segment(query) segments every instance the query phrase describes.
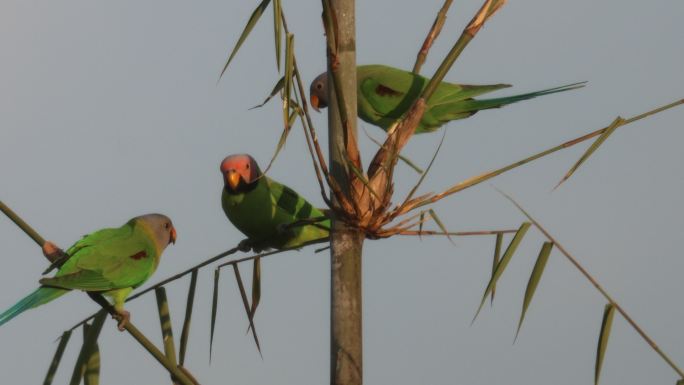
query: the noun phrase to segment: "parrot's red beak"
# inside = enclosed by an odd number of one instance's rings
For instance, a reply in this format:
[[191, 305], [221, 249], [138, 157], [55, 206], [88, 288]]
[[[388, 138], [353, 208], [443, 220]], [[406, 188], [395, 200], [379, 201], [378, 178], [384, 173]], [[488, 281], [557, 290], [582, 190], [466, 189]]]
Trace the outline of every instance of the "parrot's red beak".
[[310, 97], [310, 102], [312, 106], [316, 111], [320, 113], [319, 105], [320, 103], [319, 99], [317, 95], [312, 94]]
[[241, 176], [240, 175], [237, 171], [233, 170], [229, 170], [227, 174], [226, 181], [232, 190], [235, 191], [239, 185]]
[[176, 228], [172, 227], [170, 233], [170, 239], [169, 243], [171, 243], [175, 244], [177, 238], [177, 234], [175, 229]]

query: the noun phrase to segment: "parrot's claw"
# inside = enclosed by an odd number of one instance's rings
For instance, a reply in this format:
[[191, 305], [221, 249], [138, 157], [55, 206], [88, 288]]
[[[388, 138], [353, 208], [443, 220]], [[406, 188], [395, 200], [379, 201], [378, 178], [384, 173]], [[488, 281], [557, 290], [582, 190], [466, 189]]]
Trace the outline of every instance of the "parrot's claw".
[[241, 241], [240, 242], [237, 247], [238, 249], [239, 250], [243, 252], [249, 252], [251, 251], [253, 247], [252, 243], [249, 239], [245, 239]]
[[112, 318], [118, 321], [118, 322], [117, 326], [118, 330], [123, 332], [125, 329], [126, 324], [129, 322], [130, 318], [130, 314], [128, 311], [124, 310], [116, 310], [117, 314], [113, 315], [112, 314]]
[[237, 247], [239, 251], [246, 252], [251, 252], [260, 253], [269, 248], [267, 247], [269, 246], [264, 246], [252, 240], [248, 239], [244, 239], [239, 243]]

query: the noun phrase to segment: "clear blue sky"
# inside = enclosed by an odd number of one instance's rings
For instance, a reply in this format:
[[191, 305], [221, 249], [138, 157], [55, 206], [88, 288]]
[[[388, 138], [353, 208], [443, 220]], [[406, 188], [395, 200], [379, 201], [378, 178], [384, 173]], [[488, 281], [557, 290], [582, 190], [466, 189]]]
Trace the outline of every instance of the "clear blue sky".
[[[46, 237], [66, 247], [91, 230], [118, 225], [143, 212], [164, 212], [173, 218], [179, 233], [177, 245], [168, 249], [152, 283], [233, 246], [242, 238], [221, 212], [219, 162], [227, 153], [250, 152], [263, 164], [268, 161], [280, 134], [281, 118], [278, 101], [251, 112], [248, 108], [262, 101], [276, 81], [271, 13], [269, 9], [218, 86], [217, 75], [257, 1], [5, 1], [0, 4], [0, 198], [20, 213]], [[593, 365], [604, 300], [557, 252], [553, 253], [516, 345], [512, 344], [525, 285], [543, 238], [532, 229], [500, 282], [494, 308], [485, 307], [473, 327], [469, 325], [489, 276], [494, 237], [459, 238], [455, 247], [443, 239], [367, 241], [364, 252], [364, 371], [367, 384], [584, 384], [593, 382]], [[447, 126], [446, 142], [423, 189], [433, 191], [609, 124], [617, 115], [628, 117], [684, 97], [683, 3], [671, 1], [588, 1], [511, 1], [491, 20], [446, 77], [450, 81], [466, 83], [513, 83], [502, 95], [587, 80], [587, 88], [484, 112]], [[552, 193], [551, 189], [587, 146], [579, 145], [440, 202], [435, 208], [451, 230], [516, 228], [524, 218], [492, 188], [492, 184], [514, 195], [589, 269], [675, 361], [684, 365], [681, 235], [684, 231], [682, 125], [683, 107], [619, 129], [570, 181]], [[213, 364], [208, 365], [211, 268], [201, 272], [187, 365], [204, 384], [320, 384], [329, 381], [329, 262], [327, 254], [306, 250], [273, 257], [263, 263], [263, 296], [256, 320], [264, 355], [263, 361], [254, 347], [232, 274], [222, 279]], [[61, 332], [97, 308], [84, 294], [75, 293], [25, 314], [0, 328], [0, 367], [5, 383], [40, 383]], [[378, 0], [357, 4], [358, 61], [409, 68], [441, 1], [409, 2]], [[675, 383], [675, 375], [617, 315], [602, 376], [602, 384]], [[46, 263], [34, 243], [5, 218], [0, 218], [0, 308], [6, 308], [34, 289]], [[109, 320], [101, 336], [102, 384], [168, 383], [168, 375]], [[283, 5], [295, 37], [298, 60], [305, 78], [311, 79], [325, 68], [320, 2], [285, 1]], [[322, 205], [299, 125], [270, 174]], [[423, 70], [430, 75], [481, 2], [455, 1], [444, 29]], [[133, 321], [156, 342], [161, 341], [153, 295], [129, 304]], [[415, 137], [406, 152], [416, 163], [427, 164], [439, 139], [437, 135]], [[168, 287], [175, 332], [180, 333], [188, 279]], [[74, 335], [55, 383], [68, 382], [81, 338]], [[405, 193], [418, 176], [400, 165], [397, 194]], [[361, 136], [366, 162], [375, 146]], [[323, 139], [326, 116], [313, 117]], [[378, 138], [383, 132], [361, 123]]]

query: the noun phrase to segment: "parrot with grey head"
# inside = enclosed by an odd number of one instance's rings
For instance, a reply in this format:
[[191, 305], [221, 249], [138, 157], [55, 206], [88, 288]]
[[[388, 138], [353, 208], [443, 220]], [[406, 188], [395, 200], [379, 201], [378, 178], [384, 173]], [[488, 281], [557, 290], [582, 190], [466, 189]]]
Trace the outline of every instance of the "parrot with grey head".
[[[123, 329], [130, 316], [124, 308], [124, 302], [132, 290], [140, 286], [155, 272], [163, 252], [169, 244], [176, 242], [176, 231], [170, 219], [163, 214], [146, 214], [131, 219], [120, 227], [102, 229], [85, 236], [65, 251], [67, 258], [53, 277], [40, 279], [40, 287], [0, 315], [0, 326], [27, 310], [47, 303], [73, 290], [102, 294], [112, 299], [114, 310], [118, 313], [119, 329]], [[52, 242], [46, 242], [42, 251], [47, 255], [61, 252]]]
[[[429, 79], [414, 73], [383, 65], [363, 65], [357, 67], [357, 101], [358, 115], [361, 119], [386, 131], [407, 112], [429, 82]], [[475, 97], [510, 86], [509, 84], [475, 85], [462, 85], [442, 81], [427, 102], [426, 110], [416, 129], [415, 134], [433, 132], [447, 122], [469, 117], [481, 110], [496, 108], [516, 102], [583, 87], [585, 83], [575, 83], [528, 93], [489, 99], [474, 99]], [[310, 84], [310, 100], [312, 107], [317, 110], [328, 106], [328, 86], [327, 73], [322, 73]]]
[[327, 239], [329, 235], [330, 221], [321, 210], [317, 209], [295, 191], [263, 174], [254, 158], [247, 154], [235, 154], [226, 157], [221, 163], [220, 168], [224, 184], [221, 200], [223, 210], [231, 223], [247, 237], [246, 243], [242, 243], [240, 247], [245, 250], [249, 249], [260, 250], [271, 248], [279, 249], [303, 246], [307, 243]]

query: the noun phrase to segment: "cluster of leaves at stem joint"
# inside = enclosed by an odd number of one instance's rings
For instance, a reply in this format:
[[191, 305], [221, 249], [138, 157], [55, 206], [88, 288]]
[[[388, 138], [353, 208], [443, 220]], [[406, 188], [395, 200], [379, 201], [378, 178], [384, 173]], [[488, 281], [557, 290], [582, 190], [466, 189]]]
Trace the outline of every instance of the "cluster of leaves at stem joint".
[[[339, 205], [331, 208], [335, 210], [338, 218], [363, 231], [370, 238], [383, 238], [398, 234], [415, 226], [421, 226], [421, 231], [424, 220], [414, 222], [408, 227], [392, 226], [386, 228], [392, 221], [423, 204], [430, 204], [426, 200], [430, 196], [424, 195], [415, 198], [409, 197], [401, 204], [389, 209], [392, 205], [393, 183], [393, 173], [401, 151], [411, 137], [426, 108], [425, 101], [435, 89], [421, 95], [407, 114], [396, 125], [378, 151], [366, 172], [361, 169], [361, 161], [356, 138], [351, 130], [346, 130], [346, 158], [350, 187], [345, 194], [335, 181], [331, 179], [320, 154], [314, 154], [310, 147], [316, 167], [321, 169], [325, 175], [328, 187], [337, 198]], [[276, 61], [279, 68], [280, 60], [280, 48], [282, 29], [286, 32], [285, 73], [264, 103], [279, 92], [283, 100], [283, 118], [285, 126], [274, 155], [266, 169], [267, 171], [284, 145], [294, 118], [298, 113], [303, 122], [306, 111], [305, 97], [302, 91], [294, 92], [295, 99], [304, 104], [304, 109], [295, 107], [291, 109], [292, 75], [297, 72], [293, 46], [294, 39], [288, 31], [279, 1], [273, 1]], [[472, 37], [487, 19], [505, 3], [501, 0], [486, 0], [482, 8], [464, 30], [453, 51], [444, 60], [440, 69], [430, 82], [434, 85], [438, 84], [445, 76], [446, 72]], [[323, 22], [327, 40], [328, 53], [335, 69], [337, 50], [337, 18], [328, 2], [323, 0]], [[262, 0], [252, 14], [230, 55], [221, 73], [222, 76], [238, 50], [268, 5], [270, 0]], [[343, 125], [348, 122], [344, 101], [340, 86], [334, 88], [336, 93]], [[448, 233], [432, 210], [430, 218], [434, 220], [444, 233]], [[333, 84], [340, 85], [339, 75], [333, 70]], [[465, 34], [471, 37], [464, 41]], [[427, 171], [421, 176], [421, 182]], [[315, 131], [310, 127], [313, 136]]]

